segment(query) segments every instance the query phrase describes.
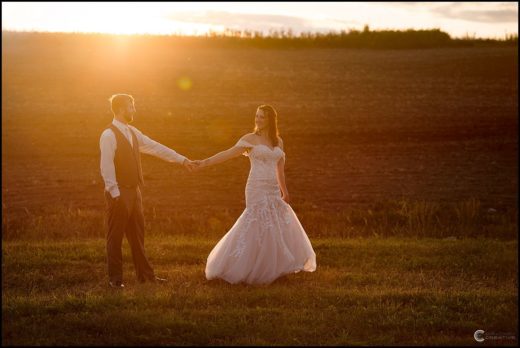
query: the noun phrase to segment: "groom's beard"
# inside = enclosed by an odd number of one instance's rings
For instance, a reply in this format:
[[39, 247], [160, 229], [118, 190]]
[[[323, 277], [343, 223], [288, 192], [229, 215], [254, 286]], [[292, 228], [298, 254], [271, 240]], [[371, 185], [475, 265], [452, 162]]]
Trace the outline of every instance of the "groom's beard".
[[133, 120], [133, 114], [129, 113], [125, 113], [124, 116], [123, 116], [125, 120], [129, 123], [131, 123]]

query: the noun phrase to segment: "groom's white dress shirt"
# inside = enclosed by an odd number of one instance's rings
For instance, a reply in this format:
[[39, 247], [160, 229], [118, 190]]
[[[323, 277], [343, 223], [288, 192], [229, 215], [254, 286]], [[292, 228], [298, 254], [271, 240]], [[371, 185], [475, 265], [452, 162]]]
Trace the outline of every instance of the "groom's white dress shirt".
[[[113, 118], [112, 124], [117, 127], [128, 140], [132, 146], [134, 146], [129, 128], [130, 127], [136, 136], [140, 152], [155, 156], [169, 162], [173, 162], [182, 164], [186, 158], [175, 151], [151, 139], [134, 127], [123, 123]], [[114, 198], [120, 195], [120, 193], [116, 179], [114, 160], [115, 153], [117, 146], [116, 138], [114, 132], [108, 128], [101, 134], [100, 140], [101, 160], [100, 159], [101, 174], [105, 183], [105, 189]]]

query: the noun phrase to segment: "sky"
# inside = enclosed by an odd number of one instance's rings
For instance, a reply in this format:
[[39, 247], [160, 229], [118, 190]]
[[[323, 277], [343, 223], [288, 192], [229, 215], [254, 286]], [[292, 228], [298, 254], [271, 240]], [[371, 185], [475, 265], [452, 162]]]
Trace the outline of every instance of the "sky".
[[381, 30], [428, 29], [439, 28], [454, 37], [473, 36], [483, 38], [504, 38], [506, 34], [518, 34], [518, 2], [309, 2], [145, 2], [116, 2], [2, 2], [2, 30], [18, 30], [64, 32], [98, 32], [120, 34], [169, 34], [202, 35], [210, 31], [220, 32], [227, 28], [231, 29], [261, 31], [267, 33], [271, 30], [291, 29], [295, 34], [302, 32], [325, 32], [355, 29], [360, 30], [367, 24], [371, 30]]

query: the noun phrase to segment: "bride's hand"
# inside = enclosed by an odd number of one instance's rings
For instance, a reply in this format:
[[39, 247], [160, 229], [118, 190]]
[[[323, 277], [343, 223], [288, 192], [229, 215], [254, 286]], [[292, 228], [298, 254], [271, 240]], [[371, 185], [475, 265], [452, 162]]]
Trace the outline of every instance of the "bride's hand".
[[290, 197], [288, 193], [287, 194], [283, 194], [282, 196], [282, 200], [283, 200], [287, 203], [291, 202], [290, 201]]
[[194, 171], [197, 171], [201, 169], [206, 166], [205, 160], [196, 160], [192, 162], [196, 165], [195, 166]]
[[184, 168], [190, 172], [192, 172], [194, 170], [195, 166], [194, 162], [186, 158], [183, 162], [182, 164]]

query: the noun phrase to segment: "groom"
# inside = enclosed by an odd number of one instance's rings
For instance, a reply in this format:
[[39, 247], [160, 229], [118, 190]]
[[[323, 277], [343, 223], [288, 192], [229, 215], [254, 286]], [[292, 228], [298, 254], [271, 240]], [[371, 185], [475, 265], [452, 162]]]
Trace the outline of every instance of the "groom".
[[106, 212], [108, 221], [107, 250], [109, 285], [114, 288], [124, 288], [122, 276], [123, 271], [122, 262], [122, 240], [125, 233], [130, 246], [138, 281], [142, 283], [147, 281], [154, 282], [163, 282], [167, 280], [157, 277], [144, 251], [144, 220], [141, 191], [143, 180], [141, 167], [140, 152], [146, 153], [160, 158], [166, 161], [182, 164], [189, 172], [196, 166], [193, 162], [169, 148], [151, 139], [129, 124], [133, 119], [136, 112], [133, 96], [125, 94], [115, 94], [109, 99], [114, 117], [112, 123], [107, 125], [100, 138], [100, 147], [101, 153], [100, 164], [101, 172], [105, 185]]

